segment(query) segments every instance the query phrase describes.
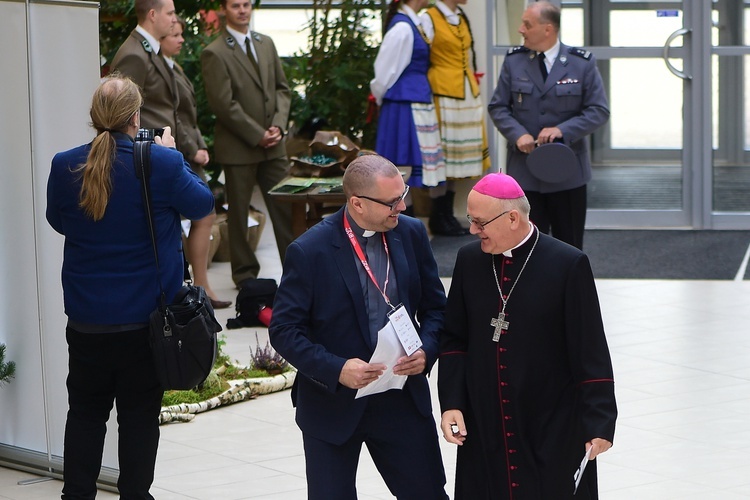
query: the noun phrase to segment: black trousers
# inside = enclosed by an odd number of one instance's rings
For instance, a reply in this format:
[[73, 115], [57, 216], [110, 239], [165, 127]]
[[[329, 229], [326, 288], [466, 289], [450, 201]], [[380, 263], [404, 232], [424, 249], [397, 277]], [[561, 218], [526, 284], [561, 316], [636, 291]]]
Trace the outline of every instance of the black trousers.
[[531, 191], [526, 191], [526, 195], [531, 207], [530, 219], [542, 233], [551, 234], [556, 238], [582, 250], [587, 206], [587, 200], [586, 185], [574, 189], [550, 193], [543, 193]]
[[100, 472], [106, 431], [106, 424], [115, 401], [117, 406], [119, 475], [118, 486], [121, 500], [153, 499], [149, 492], [153, 479], [159, 436], [158, 420], [163, 392], [157, 379], [148, 342], [148, 329], [114, 333], [82, 333], [68, 327], [66, 334], [69, 351], [69, 369], [67, 384], [69, 405], [64, 438], [64, 481], [62, 500], [94, 499], [97, 495], [96, 482]]
[[335, 445], [303, 433], [308, 491], [308, 500], [357, 500], [356, 475], [362, 444], [366, 445], [374, 463], [390, 491], [399, 500], [449, 500], [444, 488], [446, 481], [435, 423], [431, 416], [425, 417], [419, 413], [410, 395], [401, 390], [392, 390], [384, 393], [368, 396], [368, 406], [353, 436], [342, 445]]

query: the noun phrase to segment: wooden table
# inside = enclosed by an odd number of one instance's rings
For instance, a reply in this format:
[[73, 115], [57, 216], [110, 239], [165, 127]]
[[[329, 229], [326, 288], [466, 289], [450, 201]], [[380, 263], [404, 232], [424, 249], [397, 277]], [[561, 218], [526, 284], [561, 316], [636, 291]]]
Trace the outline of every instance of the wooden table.
[[[288, 177], [269, 191], [269, 195], [276, 201], [290, 203], [292, 212], [292, 230], [295, 238], [317, 223], [321, 221], [324, 215], [336, 211], [346, 202], [346, 198], [341, 188], [342, 177], [320, 178], [306, 178]], [[288, 192], [288, 190], [295, 190], [295, 192]]]

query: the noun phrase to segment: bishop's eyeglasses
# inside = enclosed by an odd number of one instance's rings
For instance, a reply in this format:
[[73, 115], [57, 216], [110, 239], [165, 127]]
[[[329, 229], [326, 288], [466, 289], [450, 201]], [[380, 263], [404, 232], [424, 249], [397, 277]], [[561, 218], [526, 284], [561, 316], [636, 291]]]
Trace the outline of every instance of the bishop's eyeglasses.
[[409, 185], [406, 185], [403, 194], [393, 201], [391, 202], [386, 202], [370, 197], [362, 195], [358, 195], [357, 197], [366, 199], [384, 206], [388, 207], [392, 212], [396, 211], [396, 207], [398, 206], [400, 202], [404, 200], [408, 194], [410, 189]]
[[510, 212], [510, 210], [506, 210], [497, 216], [485, 222], [481, 222], [470, 215], [466, 215], [467, 219], [471, 225], [472, 224], [476, 225], [480, 232], [483, 231], [486, 226], [497, 219]]

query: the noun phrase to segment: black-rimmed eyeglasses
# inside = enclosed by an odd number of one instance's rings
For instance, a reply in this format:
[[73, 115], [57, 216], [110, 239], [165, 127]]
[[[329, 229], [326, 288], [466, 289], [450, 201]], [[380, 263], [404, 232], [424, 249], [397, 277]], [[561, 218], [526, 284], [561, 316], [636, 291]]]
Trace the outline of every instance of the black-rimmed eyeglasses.
[[483, 231], [486, 226], [497, 219], [510, 212], [510, 210], [506, 210], [497, 216], [485, 222], [481, 222], [471, 216], [467, 214], [467, 219], [471, 225], [472, 224], [476, 225], [479, 231]]
[[395, 211], [400, 202], [404, 200], [408, 194], [410, 189], [409, 185], [406, 185], [403, 194], [395, 200], [391, 202], [386, 202], [370, 197], [362, 195], [358, 195], [357, 197], [365, 199], [379, 204], [388, 207], [392, 212]]

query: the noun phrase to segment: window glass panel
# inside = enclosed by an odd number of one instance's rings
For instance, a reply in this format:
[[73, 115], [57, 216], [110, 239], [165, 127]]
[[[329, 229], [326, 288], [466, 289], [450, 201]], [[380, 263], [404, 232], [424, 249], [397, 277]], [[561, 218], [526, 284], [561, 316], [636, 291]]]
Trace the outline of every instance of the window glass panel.
[[[620, 59], [616, 58], [610, 61], [610, 84], [609, 95], [611, 115], [610, 119], [612, 148], [673, 149], [682, 149], [683, 110], [683, 87], [682, 80], [674, 76], [665, 68], [663, 59], [658, 58]], [[633, 75], [648, 75], [648, 77], [639, 77]]]
[[[313, 9], [275, 9], [267, 7], [253, 11], [252, 22], [252, 29], [269, 36], [273, 39], [280, 57], [288, 57], [307, 49], [310, 32], [307, 25], [313, 14]], [[367, 19], [366, 26], [372, 35], [374, 44], [379, 45], [382, 38], [380, 16], [378, 12], [374, 19]]]
[[306, 27], [313, 10], [301, 9], [279, 9], [261, 8], [253, 11], [253, 30], [265, 34], [272, 38], [280, 57], [289, 57], [307, 47], [309, 31]]
[[582, 8], [572, 8], [563, 6], [561, 13], [561, 39], [566, 45], [575, 46], [581, 46], [585, 45], [584, 38], [584, 13]]
[[[644, 47], [663, 46], [670, 35], [675, 31], [681, 28], [683, 24], [682, 12], [680, 10], [677, 17], [658, 17], [656, 9], [652, 10], [628, 10], [620, 11], [614, 10], [610, 12], [610, 47]], [[679, 37], [672, 42], [671, 46], [680, 47], [684, 41]]]

